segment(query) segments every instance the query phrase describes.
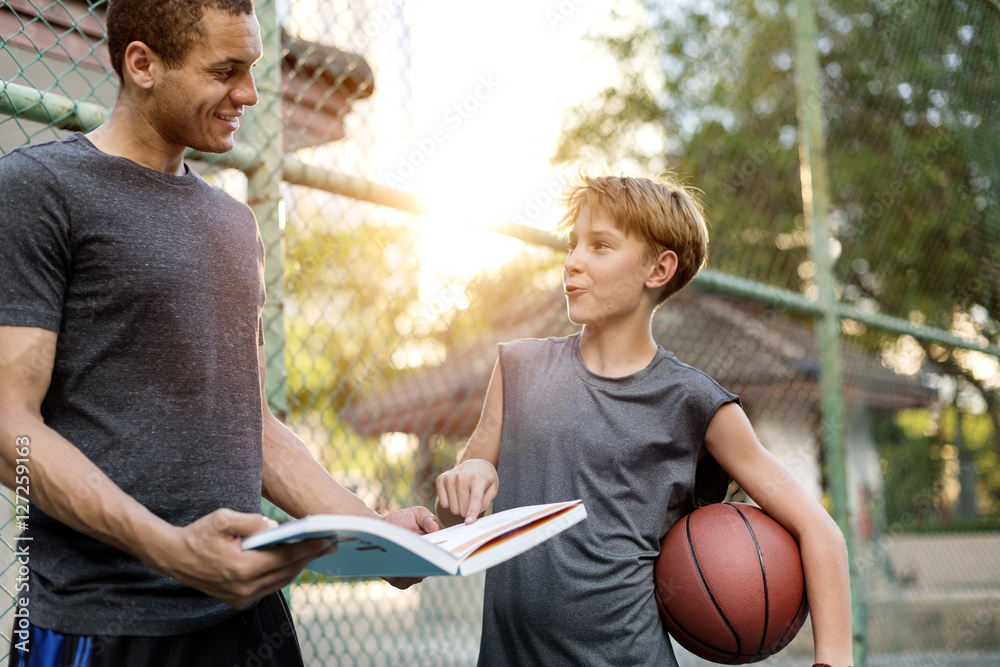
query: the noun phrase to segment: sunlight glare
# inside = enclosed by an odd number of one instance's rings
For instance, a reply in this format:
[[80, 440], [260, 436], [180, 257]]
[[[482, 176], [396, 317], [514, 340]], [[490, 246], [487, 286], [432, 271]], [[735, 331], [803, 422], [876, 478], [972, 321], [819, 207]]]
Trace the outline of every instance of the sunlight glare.
[[416, 250], [422, 270], [438, 275], [445, 280], [455, 279], [465, 284], [484, 270], [499, 267], [510, 261], [524, 245], [518, 240], [441, 217], [422, 216], [418, 221], [419, 238], [416, 243]]
[[508, 237], [485, 231], [492, 223], [513, 222], [551, 230], [558, 218], [557, 196], [562, 180], [560, 171], [548, 163], [557, 143], [565, 111], [617, 79], [615, 59], [599, 53], [584, 37], [588, 30], [606, 20], [613, 0], [558, 5], [516, 0], [502, 4], [441, 0], [407, 5], [413, 49], [412, 74], [412, 138], [387, 159], [382, 179], [387, 185], [417, 193], [427, 201], [434, 216], [420, 219], [417, 252], [421, 267], [425, 303], [461, 307], [461, 301], [442, 297], [464, 292], [465, 285], [485, 269], [498, 268], [512, 259], [525, 244]]

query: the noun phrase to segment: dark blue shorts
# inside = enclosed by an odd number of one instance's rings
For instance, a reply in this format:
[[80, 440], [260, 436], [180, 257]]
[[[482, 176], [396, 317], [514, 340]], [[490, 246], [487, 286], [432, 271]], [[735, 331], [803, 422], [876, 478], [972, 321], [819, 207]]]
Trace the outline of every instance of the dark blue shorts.
[[27, 651], [17, 649], [16, 634], [11, 645], [9, 667], [196, 667], [201, 665], [215, 667], [303, 667], [303, 660], [288, 607], [282, 594], [278, 592], [262, 599], [258, 604], [215, 626], [184, 634], [156, 637], [100, 635], [86, 636], [64, 634], [30, 625]]

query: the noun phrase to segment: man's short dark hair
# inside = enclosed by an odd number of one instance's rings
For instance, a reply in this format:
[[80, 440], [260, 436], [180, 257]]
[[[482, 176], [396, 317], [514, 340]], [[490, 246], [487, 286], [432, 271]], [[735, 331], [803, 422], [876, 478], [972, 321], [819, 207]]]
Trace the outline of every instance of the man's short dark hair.
[[218, 9], [235, 16], [251, 14], [254, 10], [253, 0], [110, 0], [106, 19], [107, 43], [112, 66], [120, 82], [124, 82], [123, 71], [123, 61], [126, 48], [133, 41], [142, 41], [161, 57], [167, 67], [175, 68], [181, 64], [192, 47], [206, 36], [201, 20], [206, 8]]

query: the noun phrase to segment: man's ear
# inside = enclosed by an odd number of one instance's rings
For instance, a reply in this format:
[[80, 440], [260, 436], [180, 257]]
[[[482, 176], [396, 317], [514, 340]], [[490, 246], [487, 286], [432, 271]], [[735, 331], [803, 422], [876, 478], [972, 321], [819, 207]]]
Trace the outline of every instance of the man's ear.
[[651, 268], [645, 283], [646, 288], [656, 289], [665, 286], [672, 278], [677, 270], [678, 260], [676, 253], [671, 250], [663, 250], [656, 258]]
[[148, 90], [152, 88], [163, 68], [163, 62], [159, 55], [144, 43], [140, 41], [133, 41], [126, 48], [123, 59], [122, 69], [125, 77], [133, 82], [139, 89]]

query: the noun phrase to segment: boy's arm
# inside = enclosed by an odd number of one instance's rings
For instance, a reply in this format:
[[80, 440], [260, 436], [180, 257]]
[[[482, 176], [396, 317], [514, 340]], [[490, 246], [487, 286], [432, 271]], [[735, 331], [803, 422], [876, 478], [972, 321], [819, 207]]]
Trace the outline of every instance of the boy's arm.
[[795, 537], [800, 547], [815, 643], [815, 662], [841, 667], [853, 664], [850, 589], [846, 546], [842, 532], [824, 508], [792, 476], [789, 470], [772, 454], [760, 444], [743, 410], [734, 402], [720, 408], [710, 423], [705, 436], [705, 448], [760, 507], [781, 524]]
[[499, 483], [497, 468], [499, 456], [503, 415], [503, 384], [499, 359], [495, 364], [487, 391], [480, 420], [455, 468], [439, 476], [436, 481], [438, 494], [437, 513], [443, 525], [450, 526], [460, 522], [471, 523], [487, 509], [497, 494]]

